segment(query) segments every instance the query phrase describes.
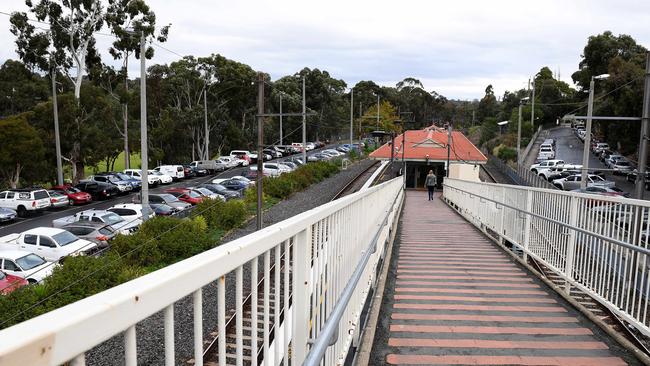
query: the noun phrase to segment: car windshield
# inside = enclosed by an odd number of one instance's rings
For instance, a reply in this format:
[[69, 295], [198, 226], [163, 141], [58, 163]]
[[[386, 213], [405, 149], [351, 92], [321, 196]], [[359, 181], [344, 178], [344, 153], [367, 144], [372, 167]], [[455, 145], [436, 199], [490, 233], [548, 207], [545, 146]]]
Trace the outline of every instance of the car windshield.
[[626, 161], [620, 161], [616, 163], [616, 165], [621, 166], [630, 166], [630, 163]]
[[117, 177], [122, 180], [129, 180], [132, 179], [128, 176], [124, 174], [120, 173], [119, 173], [115, 175], [117, 176]]
[[605, 181], [605, 179], [599, 176], [595, 175], [590, 177], [593, 181], [595, 181], [601, 182]]
[[187, 194], [189, 197], [194, 198], [201, 198], [201, 195], [199, 194], [195, 191], [188, 191]]
[[71, 193], [78, 193], [82, 192], [78, 189], [74, 187], [70, 187], [66, 189], [66, 192]]
[[35, 191], [34, 194], [34, 199], [40, 199], [49, 198], [48, 193], [44, 190], [40, 191]]
[[121, 222], [125, 220], [120, 216], [114, 213], [110, 213], [103, 216], [102, 215], [102, 220], [106, 223], [110, 225], [113, 225]]
[[177, 202], [179, 201], [177, 197], [173, 195], [169, 194], [160, 194], [159, 196], [166, 202]]
[[4, 280], [6, 278], [6, 274], [4, 272], [0, 271], [0, 280]]
[[113, 176], [108, 176], [110, 177], [106, 177], [107, 181], [114, 183], [120, 182], [119, 181], [119, 179]]
[[21, 270], [29, 270], [45, 263], [47, 262], [42, 258], [37, 255], [33, 254], [29, 254], [25, 256], [17, 259], [16, 261], [18, 265], [23, 269]]
[[214, 194], [213, 192], [206, 188], [197, 188], [196, 191], [197, 191], [203, 194], [203, 195], [210, 196]]
[[78, 238], [73, 234], [67, 231], [64, 231], [59, 233], [52, 236], [52, 239], [56, 242], [61, 246], [65, 246], [69, 244], [78, 240]]
[[617, 187], [612, 187], [611, 190], [615, 192], [621, 193], [625, 192], [624, 191]]

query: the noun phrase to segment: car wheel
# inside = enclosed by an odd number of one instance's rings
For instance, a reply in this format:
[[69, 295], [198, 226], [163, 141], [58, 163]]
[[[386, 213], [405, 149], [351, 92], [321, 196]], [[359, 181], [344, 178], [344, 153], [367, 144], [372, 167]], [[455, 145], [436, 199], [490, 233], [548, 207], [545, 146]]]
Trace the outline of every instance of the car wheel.
[[29, 285], [33, 285], [38, 283], [35, 279], [31, 278], [27, 279], [27, 281]]
[[17, 207], [17, 210], [16, 210], [19, 217], [26, 217], [27, 213], [27, 211], [25, 207], [21, 205]]

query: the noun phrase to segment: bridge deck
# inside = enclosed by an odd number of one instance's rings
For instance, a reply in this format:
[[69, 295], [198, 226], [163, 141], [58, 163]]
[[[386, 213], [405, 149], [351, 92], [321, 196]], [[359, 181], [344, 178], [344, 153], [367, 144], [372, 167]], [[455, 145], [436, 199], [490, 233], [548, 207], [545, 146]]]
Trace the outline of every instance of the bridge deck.
[[428, 201], [426, 192], [408, 191], [399, 230], [393, 252], [370, 364], [429, 364], [502, 365], [507, 364], [530, 365], [624, 365], [637, 362], [630, 355], [563, 300], [440, 200]]

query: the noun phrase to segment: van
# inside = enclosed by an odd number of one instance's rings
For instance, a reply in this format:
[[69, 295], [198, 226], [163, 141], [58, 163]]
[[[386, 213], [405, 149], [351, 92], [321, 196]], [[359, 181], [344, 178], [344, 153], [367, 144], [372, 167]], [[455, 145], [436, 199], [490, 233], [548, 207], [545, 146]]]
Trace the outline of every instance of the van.
[[189, 165], [192, 167], [199, 169], [204, 169], [208, 171], [208, 173], [212, 174], [219, 171], [219, 172], [222, 171], [226, 170], [226, 165], [222, 164], [215, 160], [204, 160], [200, 161], [192, 161]]
[[175, 180], [177, 180], [185, 178], [184, 167], [180, 165], [162, 165], [155, 168], [154, 169], [154, 170], [170, 176]]

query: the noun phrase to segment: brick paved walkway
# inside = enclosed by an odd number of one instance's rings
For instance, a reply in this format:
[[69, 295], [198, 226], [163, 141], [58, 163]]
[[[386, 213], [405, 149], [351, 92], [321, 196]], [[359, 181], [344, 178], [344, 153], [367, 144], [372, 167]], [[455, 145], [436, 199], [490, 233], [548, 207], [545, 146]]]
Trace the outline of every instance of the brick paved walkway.
[[474, 365], [626, 365], [618, 345], [614, 353], [605, 337], [594, 332], [576, 312], [565, 305], [554, 295], [467, 222], [438, 199], [428, 203], [426, 192], [408, 191], [401, 221], [401, 229], [391, 270], [381, 313], [384, 318], [378, 326], [378, 334], [383, 332], [383, 336], [376, 337], [373, 352], [376, 365], [382, 357], [382, 364], [417, 365], [427, 364]]

